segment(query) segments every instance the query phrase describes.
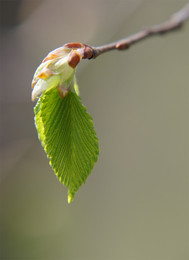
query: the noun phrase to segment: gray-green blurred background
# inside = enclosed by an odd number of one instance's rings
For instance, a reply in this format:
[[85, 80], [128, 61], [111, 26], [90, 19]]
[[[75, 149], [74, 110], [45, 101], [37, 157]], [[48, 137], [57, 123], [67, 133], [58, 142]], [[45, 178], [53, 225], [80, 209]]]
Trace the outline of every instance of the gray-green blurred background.
[[34, 71], [49, 51], [68, 42], [77, 41], [96, 46], [122, 38], [150, 25], [164, 21], [173, 13], [183, 7], [188, 2], [184, 0], [81, 0], [77, 1], [59, 0], [42, 0], [8, 1], [1, 0], [1, 54], [1, 65], [0, 74], [1, 90], [0, 94], [1, 102], [1, 185], [0, 189], [1, 203], [1, 260], [20, 260], [146, 260], [189, 260], [188, 174], [189, 170], [189, 108], [188, 104], [189, 92], [189, 23], [180, 31], [160, 37], [155, 37], [142, 42], [125, 52], [110, 52], [90, 61], [82, 61], [77, 71], [77, 77], [83, 102], [94, 119], [95, 126], [100, 142], [101, 153], [99, 159], [87, 181], [80, 189], [71, 205], [67, 205], [67, 190], [56, 178], [48, 163], [44, 152], [38, 140], [33, 120], [33, 108], [35, 104], [30, 101], [31, 91], [30, 85]]

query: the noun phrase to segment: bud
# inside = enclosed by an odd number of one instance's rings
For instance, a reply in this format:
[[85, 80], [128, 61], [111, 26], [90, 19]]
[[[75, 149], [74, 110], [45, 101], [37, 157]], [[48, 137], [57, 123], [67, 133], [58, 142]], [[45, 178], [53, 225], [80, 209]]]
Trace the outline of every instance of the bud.
[[79, 43], [71, 43], [63, 46], [54, 50], [48, 54], [46, 58], [44, 59], [35, 72], [32, 82], [32, 89], [33, 87], [32, 96], [32, 101], [36, 100], [41, 95], [43, 91], [48, 91], [54, 88], [57, 88], [60, 95], [63, 98], [68, 94], [72, 87], [72, 83], [75, 73], [75, 69], [77, 65], [83, 57], [83, 50], [85, 46]]

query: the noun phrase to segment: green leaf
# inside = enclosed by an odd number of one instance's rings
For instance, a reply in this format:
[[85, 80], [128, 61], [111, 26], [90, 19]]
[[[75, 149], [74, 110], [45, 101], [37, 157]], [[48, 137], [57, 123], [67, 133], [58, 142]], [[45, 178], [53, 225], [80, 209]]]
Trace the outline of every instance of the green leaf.
[[79, 87], [77, 83], [76, 76], [74, 76], [74, 89], [75, 93], [79, 96]]
[[99, 147], [98, 140], [93, 124], [92, 117], [87, 113], [86, 108], [82, 105], [80, 97], [74, 92], [70, 91], [68, 95], [63, 99], [59, 95], [56, 89], [43, 93], [34, 109], [35, 117], [35, 122], [39, 138], [43, 147], [46, 152], [47, 156], [50, 160], [50, 164], [58, 178], [68, 189], [68, 204], [73, 200], [75, 194], [79, 188], [86, 180], [93, 168], [96, 161], [97, 161], [99, 153]]

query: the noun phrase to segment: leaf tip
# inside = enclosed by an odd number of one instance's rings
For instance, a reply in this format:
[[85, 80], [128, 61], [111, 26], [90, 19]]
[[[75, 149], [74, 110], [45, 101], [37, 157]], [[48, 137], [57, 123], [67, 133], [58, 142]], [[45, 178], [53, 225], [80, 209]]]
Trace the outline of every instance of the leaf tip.
[[73, 200], [74, 196], [72, 194], [68, 194], [68, 204], [70, 204]]

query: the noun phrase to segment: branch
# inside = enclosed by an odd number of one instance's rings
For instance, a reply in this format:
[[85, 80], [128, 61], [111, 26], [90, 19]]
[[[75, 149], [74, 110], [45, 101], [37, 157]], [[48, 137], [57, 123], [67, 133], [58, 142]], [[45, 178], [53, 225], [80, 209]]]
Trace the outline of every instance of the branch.
[[[84, 44], [76, 42], [66, 44], [50, 52], [42, 62], [35, 72], [34, 77], [32, 81], [32, 100], [35, 100], [45, 90], [50, 87], [51, 83], [56, 85], [55, 79], [59, 81], [60, 89], [61, 97], [65, 97], [69, 91], [68, 81], [70, 85], [70, 79], [73, 79], [74, 70], [81, 59], [90, 59], [95, 58], [104, 53], [113, 50], [123, 50], [127, 49], [134, 44], [152, 36], [165, 34], [174, 30], [180, 29], [186, 20], [189, 19], [189, 2], [185, 7], [173, 15], [171, 17], [169, 20], [161, 24], [152, 26], [128, 37], [124, 39], [98, 47], [94, 47]], [[62, 71], [60, 74], [60, 69]], [[64, 77], [62, 75], [65, 73]]]
[[85, 60], [85, 58], [90, 59], [95, 58], [104, 53], [113, 50], [125, 50], [127, 49], [134, 44], [152, 36], [158, 35], [162, 35], [166, 33], [171, 32], [175, 30], [180, 29], [186, 20], [189, 19], [189, 3], [179, 11], [171, 16], [171, 18], [167, 21], [161, 24], [152, 26], [148, 28], [142, 30], [130, 36], [118, 41], [104, 45], [98, 47], [94, 47], [87, 45], [83, 44], [85, 45], [85, 47], [83, 51], [83, 55], [82, 55]]

